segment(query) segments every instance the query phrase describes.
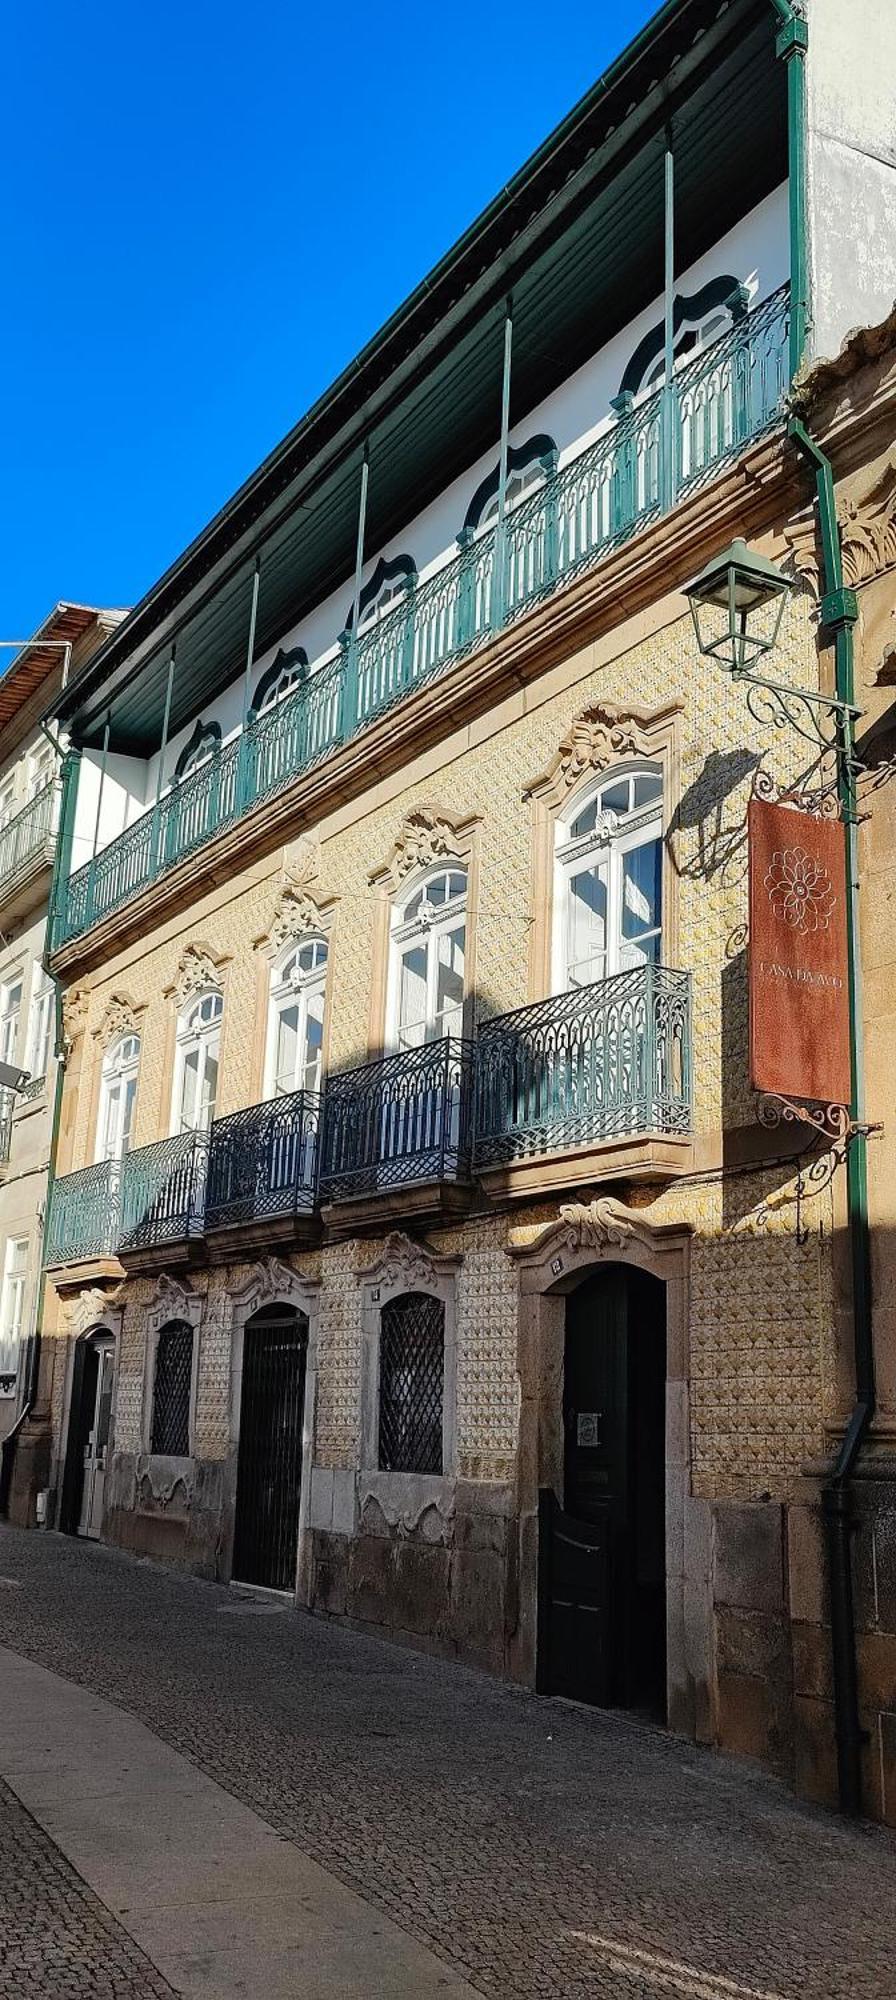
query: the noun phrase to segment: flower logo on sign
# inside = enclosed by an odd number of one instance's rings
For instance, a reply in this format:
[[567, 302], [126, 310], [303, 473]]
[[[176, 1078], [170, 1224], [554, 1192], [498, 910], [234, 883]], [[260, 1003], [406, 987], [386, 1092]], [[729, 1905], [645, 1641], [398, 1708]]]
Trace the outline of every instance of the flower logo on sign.
[[827, 929], [837, 899], [827, 869], [800, 846], [775, 851], [765, 878], [765, 886], [776, 917], [803, 934]]

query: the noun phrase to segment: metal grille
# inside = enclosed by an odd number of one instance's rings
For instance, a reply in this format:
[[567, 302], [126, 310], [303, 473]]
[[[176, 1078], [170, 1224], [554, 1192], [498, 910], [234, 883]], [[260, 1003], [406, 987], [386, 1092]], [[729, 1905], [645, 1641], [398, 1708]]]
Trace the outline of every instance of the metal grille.
[[443, 1468], [444, 1308], [439, 1300], [420, 1293], [409, 1293], [385, 1305], [381, 1314], [379, 1460], [380, 1469], [418, 1473], [441, 1474]]
[[189, 1456], [189, 1423], [193, 1349], [193, 1330], [186, 1322], [173, 1322], [162, 1329], [158, 1338], [155, 1368], [150, 1448], [152, 1453], [167, 1456]]
[[320, 1183], [325, 1200], [337, 1201], [375, 1193], [387, 1187], [467, 1179], [469, 1174], [472, 1047], [466, 1040], [449, 1037], [397, 1053], [328, 1079], [324, 1120], [324, 1157]]
[[291, 1308], [276, 1309], [249, 1320], [244, 1335], [233, 1572], [234, 1579], [286, 1591], [295, 1588], [302, 1467], [307, 1320]]
[[241, 1110], [214, 1122], [211, 1129], [205, 1215], [207, 1228], [216, 1229], [271, 1216], [311, 1212], [315, 1206], [321, 1096], [315, 1092], [300, 1091]]

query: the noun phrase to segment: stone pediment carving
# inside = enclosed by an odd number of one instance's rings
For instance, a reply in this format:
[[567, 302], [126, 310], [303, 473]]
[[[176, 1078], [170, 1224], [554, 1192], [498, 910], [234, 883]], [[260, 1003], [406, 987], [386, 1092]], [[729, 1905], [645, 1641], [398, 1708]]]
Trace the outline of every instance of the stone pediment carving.
[[84, 1287], [66, 1302], [65, 1311], [71, 1331], [79, 1337], [95, 1327], [117, 1325], [123, 1286], [117, 1285], [105, 1290], [98, 1287]]
[[587, 1204], [577, 1202], [561, 1205], [558, 1212], [560, 1223], [564, 1225], [570, 1247], [577, 1250], [589, 1249], [601, 1252], [611, 1248], [622, 1248], [634, 1233], [633, 1221], [618, 1202], [606, 1197], [593, 1200]]
[[220, 990], [223, 984], [223, 970], [227, 961], [216, 957], [207, 946], [199, 943], [191, 943], [185, 947], [180, 959], [174, 981], [169, 991], [179, 1012], [191, 997], [210, 988]]
[[85, 1029], [89, 1013], [90, 997], [89, 989], [83, 987], [74, 987], [64, 994], [62, 1002], [62, 1022], [64, 1043], [67, 1051], [72, 1049], [76, 1041]]
[[167, 1322], [173, 1320], [183, 1320], [194, 1326], [198, 1325], [202, 1309], [202, 1297], [178, 1278], [163, 1272], [158, 1277], [154, 1293], [146, 1308], [146, 1323], [150, 1330], [157, 1331]]
[[387, 1288], [399, 1285], [408, 1290], [419, 1288], [437, 1289], [439, 1280], [455, 1270], [460, 1261], [460, 1257], [443, 1255], [433, 1251], [425, 1244], [415, 1241], [400, 1231], [392, 1231], [387, 1237], [380, 1255], [373, 1264], [358, 1269], [358, 1277], [366, 1283]]
[[[864, 492], [840, 494], [837, 498], [837, 518], [840, 527], [844, 585], [853, 589], [896, 566], [896, 452], [892, 452], [873, 477]], [[815, 506], [799, 514], [784, 534], [790, 553], [790, 566], [796, 575], [806, 580], [815, 594], [819, 594], [821, 582]]]
[[285, 854], [280, 887], [275, 901], [273, 917], [267, 933], [255, 942], [268, 947], [275, 955], [290, 941], [314, 933], [326, 933], [332, 921], [333, 909], [339, 897], [322, 895], [312, 885], [316, 883], [319, 871], [319, 856], [316, 844], [309, 839], [298, 844], [293, 852]]
[[318, 1281], [295, 1269], [281, 1260], [271, 1256], [254, 1263], [242, 1284], [231, 1289], [230, 1294], [233, 1303], [250, 1313], [269, 1302], [294, 1303], [299, 1310], [303, 1310], [308, 1293], [318, 1288]]
[[127, 993], [118, 990], [110, 996], [95, 1032], [96, 1039], [104, 1050], [127, 1035], [139, 1035], [141, 1018], [145, 1008], [137, 1005]]
[[412, 871], [430, 868], [442, 860], [455, 859], [466, 862], [469, 857], [473, 831], [478, 823], [478, 814], [457, 820], [437, 806], [424, 804], [411, 809], [404, 817], [389, 856], [369, 877], [371, 883], [381, 882], [396, 890]]
[[679, 703], [652, 714], [633, 708], [624, 708], [605, 702], [595, 702], [580, 712], [574, 719], [545, 770], [525, 787], [525, 796], [546, 797], [559, 804], [567, 793], [590, 775], [599, 773], [617, 763], [635, 757], [657, 758], [668, 741], [670, 722], [679, 709]]

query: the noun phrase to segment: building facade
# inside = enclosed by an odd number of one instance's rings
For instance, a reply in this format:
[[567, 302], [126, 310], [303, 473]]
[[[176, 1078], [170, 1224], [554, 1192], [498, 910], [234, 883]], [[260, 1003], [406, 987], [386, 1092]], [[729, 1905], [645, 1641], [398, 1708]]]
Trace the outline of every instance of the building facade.
[[71, 670], [78, 671], [114, 627], [115, 615], [60, 602], [28, 643], [16, 650], [0, 681], [0, 1061], [28, 1074], [21, 1091], [3, 1091], [0, 1128], [0, 1443], [24, 1417], [30, 1388], [29, 1364], [39, 1300], [43, 1235], [56, 1083], [56, 1025], [54, 984], [44, 964], [45, 932], [59, 815], [60, 754], [40, 720], [59, 695]]
[[[832, 203], [818, 200], [837, 43], [828, 0], [804, 16], [781, 0], [683, 0], [661, 14], [400, 313], [71, 683], [61, 713], [70, 737], [49, 961], [62, 989], [66, 1064], [46, 1263], [41, 1383], [51, 1411], [51, 1501], [57, 1523], [224, 1578], [294, 1592], [298, 1602], [564, 1693], [653, 1713], [687, 1735], [763, 1757], [814, 1797], [834, 1790], [832, 1688], [800, 1680], [827, 1643], [818, 1494], [852, 1405], [839, 1179], [809, 1188], [804, 1131], [762, 1122], [747, 1059], [746, 804], [759, 785], [794, 786], [806, 759], [798, 733], [764, 729], [736, 686], [698, 652], [682, 586], [737, 535], [786, 568], [792, 586], [773, 659], [778, 679], [817, 691], [831, 685], [831, 628], [818, 617], [819, 522], [804, 454], [792, 433], [793, 394], [840, 481], [876, 469], [889, 416], [887, 369], [852, 345], [838, 375], [820, 368], [814, 294], [835, 349], [856, 320], [882, 319], [893, 289], [879, 262], [834, 280], [825, 248]], [[869, 1808], [896, 1815], [892, 1710], [882, 1694], [865, 1763]], [[869, 1450], [885, 1461], [892, 1358]], [[881, 23], [869, 6], [866, 61]]]

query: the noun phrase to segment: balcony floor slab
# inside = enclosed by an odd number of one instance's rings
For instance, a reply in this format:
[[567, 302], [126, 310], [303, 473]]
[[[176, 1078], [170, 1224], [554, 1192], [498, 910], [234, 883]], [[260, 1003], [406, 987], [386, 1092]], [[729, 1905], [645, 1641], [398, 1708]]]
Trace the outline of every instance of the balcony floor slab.
[[691, 1135], [635, 1135], [562, 1151], [533, 1153], [515, 1160], [477, 1169], [484, 1191], [493, 1199], [531, 1200], [587, 1185], [621, 1181], [639, 1182], [672, 1180], [692, 1170], [694, 1149]]
[[477, 1197], [473, 1182], [426, 1182], [421, 1184], [377, 1189], [366, 1195], [342, 1200], [331, 1197], [322, 1204], [322, 1220], [331, 1239], [340, 1239], [366, 1233], [378, 1233], [409, 1222], [422, 1223], [450, 1222], [466, 1215]]

